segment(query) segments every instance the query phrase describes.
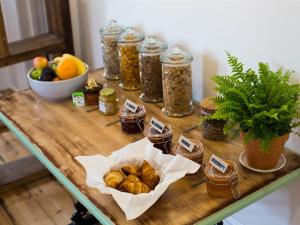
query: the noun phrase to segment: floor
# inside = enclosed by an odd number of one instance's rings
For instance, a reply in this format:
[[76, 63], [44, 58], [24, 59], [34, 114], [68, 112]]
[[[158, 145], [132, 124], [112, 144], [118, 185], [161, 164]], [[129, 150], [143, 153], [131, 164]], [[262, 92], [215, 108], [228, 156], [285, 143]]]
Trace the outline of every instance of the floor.
[[[70, 223], [70, 217], [73, 211], [73, 204], [72, 198], [66, 190], [51, 176], [48, 176], [43, 178], [19, 187], [15, 187], [8, 191], [0, 193], [0, 225], [66, 225]], [[0, 133], [0, 165], [29, 155], [28, 151], [20, 144], [10, 132]]]

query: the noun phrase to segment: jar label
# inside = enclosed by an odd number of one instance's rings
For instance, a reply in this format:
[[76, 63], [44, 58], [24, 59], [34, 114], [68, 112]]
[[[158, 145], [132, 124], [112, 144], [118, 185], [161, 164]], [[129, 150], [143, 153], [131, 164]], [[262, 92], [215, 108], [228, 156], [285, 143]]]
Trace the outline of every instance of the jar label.
[[109, 103], [101, 102], [100, 100], [99, 105], [99, 110], [104, 113], [113, 113], [114, 111], [114, 105], [113, 103]]
[[209, 162], [211, 163], [213, 167], [220, 171], [220, 172], [225, 173], [226, 169], [227, 169], [228, 165], [226, 162], [215, 155], [213, 154], [211, 157]]
[[152, 127], [160, 133], [162, 133], [164, 129], [165, 125], [160, 121], [156, 119], [153, 117], [152, 116], [150, 123], [151, 127]]
[[179, 144], [183, 147], [190, 152], [192, 152], [194, 148], [195, 144], [190, 140], [182, 135], [181, 135], [178, 141]]
[[126, 99], [124, 106], [124, 107], [134, 113], [137, 111], [138, 107], [138, 105], [134, 102], [128, 99]]

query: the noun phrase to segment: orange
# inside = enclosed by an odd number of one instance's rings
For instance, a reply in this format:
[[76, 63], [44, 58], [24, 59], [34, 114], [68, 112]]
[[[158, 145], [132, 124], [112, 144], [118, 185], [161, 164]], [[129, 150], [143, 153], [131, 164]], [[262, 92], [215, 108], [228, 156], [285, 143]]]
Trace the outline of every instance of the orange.
[[68, 59], [63, 59], [58, 65], [56, 69], [56, 73], [59, 78], [63, 80], [72, 78], [78, 75], [79, 73], [77, 65], [74, 59], [66, 58]]

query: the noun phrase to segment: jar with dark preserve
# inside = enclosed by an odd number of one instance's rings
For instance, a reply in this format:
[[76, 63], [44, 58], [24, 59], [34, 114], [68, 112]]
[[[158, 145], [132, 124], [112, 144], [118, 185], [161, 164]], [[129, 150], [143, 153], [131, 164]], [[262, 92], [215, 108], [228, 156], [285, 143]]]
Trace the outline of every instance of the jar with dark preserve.
[[142, 105], [138, 105], [137, 111], [134, 113], [126, 108], [127, 107], [123, 107], [120, 112], [119, 115], [120, 120], [122, 129], [125, 133], [132, 134], [143, 132], [144, 128], [144, 124], [146, 111], [145, 107]]
[[136, 90], [140, 88], [139, 62], [139, 58], [138, 45], [144, 40], [144, 36], [142, 33], [138, 32], [131, 27], [128, 27], [125, 32], [121, 34], [118, 40], [118, 45], [120, 64], [120, 87], [126, 90]]
[[181, 155], [201, 165], [202, 165], [203, 161], [204, 153], [204, 147], [202, 143], [194, 139], [190, 139], [190, 141], [194, 143], [195, 145], [192, 151], [191, 152], [178, 143], [175, 144], [172, 149], [171, 153], [174, 155], [180, 154]]
[[99, 102], [99, 109], [102, 114], [107, 115], [114, 115], [117, 111], [117, 96], [115, 90], [112, 88], [105, 88], [100, 91]]
[[170, 125], [166, 124], [162, 133], [160, 133], [149, 124], [148, 124], [145, 129], [144, 131], [144, 135], [148, 138], [151, 143], [152, 141], [154, 147], [160, 149], [165, 154], [169, 154], [171, 150], [173, 134], [172, 129]]
[[104, 73], [103, 75], [106, 79], [115, 80], [119, 79], [120, 73], [120, 65], [118, 51], [118, 39], [120, 35], [124, 30], [123, 26], [121, 26], [114, 20], [110, 20], [107, 25], [100, 29], [102, 51], [104, 68]]
[[164, 105], [162, 111], [166, 116], [181, 117], [189, 115], [193, 112], [192, 91], [192, 68], [191, 63], [193, 59], [192, 55], [189, 53], [184, 51], [177, 47], [174, 47], [162, 55], [161, 54], [162, 68], [163, 97]]
[[139, 47], [139, 55], [140, 69], [141, 89], [141, 93], [140, 97], [143, 101], [155, 103], [156, 102], [161, 102], [163, 98], [162, 77], [162, 64], [160, 60], [161, 55], [167, 48], [167, 44], [162, 42], [153, 36], [149, 36]]
[[[210, 140], [219, 141], [224, 140], [226, 136], [225, 135], [223, 130], [226, 123], [226, 121], [225, 120], [205, 119], [204, 119], [202, 123], [202, 136], [206, 139]], [[216, 111], [216, 107], [211, 97], [208, 97], [200, 102], [200, 105], [201, 115], [204, 116], [212, 115]]]
[[227, 198], [231, 197], [235, 198], [235, 199], [240, 197], [240, 193], [238, 185], [238, 172], [236, 164], [233, 161], [227, 160], [224, 161], [229, 164], [228, 165], [228, 166], [225, 172], [225, 173], [220, 172], [220, 171], [213, 167], [213, 166], [209, 161], [206, 165], [204, 172], [206, 179], [206, 183], [207, 193], [212, 197]]
[[85, 102], [86, 105], [98, 105], [99, 99], [99, 93], [100, 91], [103, 87], [103, 85], [99, 83], [92, 79], [90, 81], [89, 79], [87, 83], [84, 87], [83, 90]]

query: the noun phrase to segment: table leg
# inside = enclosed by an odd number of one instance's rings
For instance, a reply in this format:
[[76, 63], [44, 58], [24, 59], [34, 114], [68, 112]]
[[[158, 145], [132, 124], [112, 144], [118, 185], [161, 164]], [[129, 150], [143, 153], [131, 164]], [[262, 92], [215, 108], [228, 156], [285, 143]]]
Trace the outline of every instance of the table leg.
[[87, 211], [87, 210], [80, 202], [76, 201], [75, 200], [74, 205], [75, 210], [71, 217], [71, 221], [73, 221], [68, 225], [100, 225], [100, 224], [96, 218]]

